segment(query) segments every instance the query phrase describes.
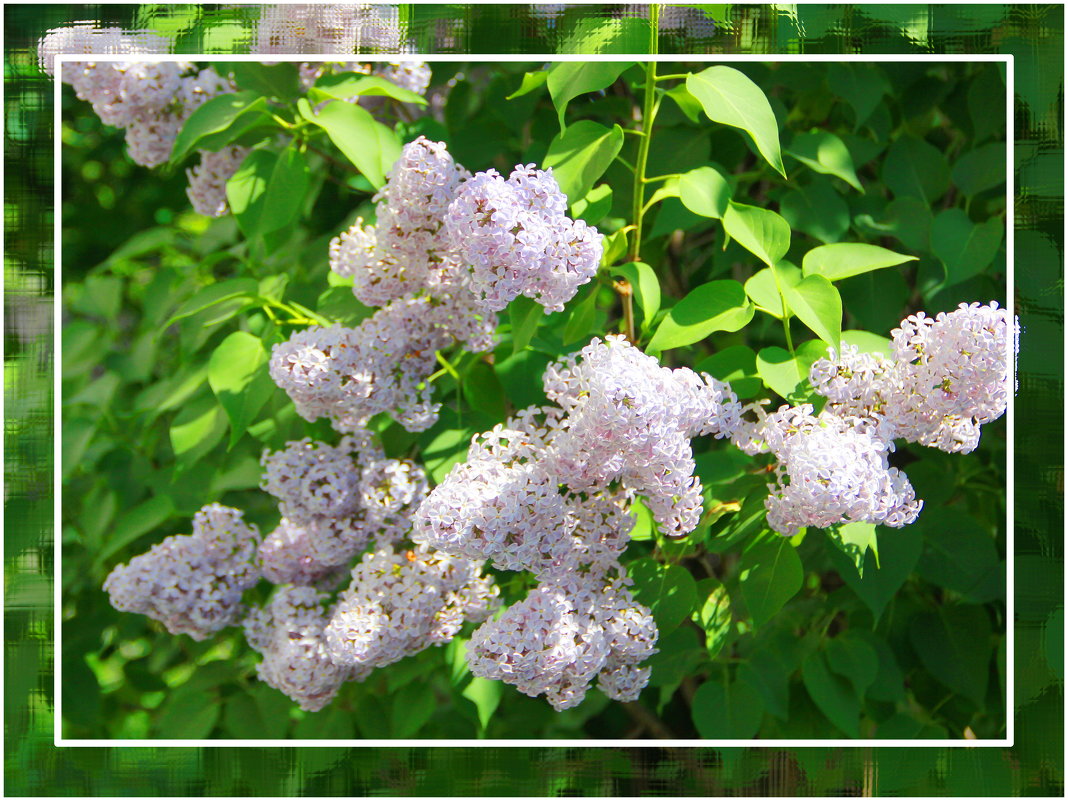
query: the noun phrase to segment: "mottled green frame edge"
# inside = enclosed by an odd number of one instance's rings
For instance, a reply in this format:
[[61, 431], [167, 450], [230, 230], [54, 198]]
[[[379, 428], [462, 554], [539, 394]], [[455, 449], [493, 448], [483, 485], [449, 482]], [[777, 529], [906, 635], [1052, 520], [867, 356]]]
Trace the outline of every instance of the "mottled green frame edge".
[[[464, 748], [54, 748], [52, 717], [52, 569], [53, 451], [51, 318], [53, 239], [52, 82], [26, 68], [37, 36], [49, 27], [80, 19], [135, 20], [138, 6], [5, 5], [6, 172], [5, 195], [5, 767], [6, 795], [597, 795], [1037, 795], [1063, 795], [1063, 311], [1063, 5], [702, 5], [716, 30], [682, 38], [661, 36], [659, 51], [668, 54], [749, 53], [1003, 53], [1016, 57], [1016, 306], [1022, 330], [1017, 400], [1015, 747], [1006, 749], [840, 748]], [[421, 51], [480, 54], [561, 51], [551, 29], [531, 30], [506, 6], [401, 6], [401, 18], [419, 43], [431, 41], [432, 29], [448, 29], [447, 49]], [[591, 21], [619, 15], [622, 7], [587, 6], [582, 11]], [[628, 16], [644, 17], [643, 9], [631, 7]], [[626, 52], [642, 52], [627, 37]]]

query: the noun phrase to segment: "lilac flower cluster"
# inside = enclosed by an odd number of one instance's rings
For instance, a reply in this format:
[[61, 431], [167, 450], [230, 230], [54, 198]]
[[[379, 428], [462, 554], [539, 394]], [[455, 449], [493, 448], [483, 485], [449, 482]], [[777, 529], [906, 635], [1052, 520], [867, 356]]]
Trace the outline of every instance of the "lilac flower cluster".
[[499, 311], [518, 295], [530, 297], [545, 307], [546, 312], [561, 311], [580, 286], [593, 278], [599, 266], [602, 252], [602, 235], [583, 221], [567, 218], [567, 200], [549, 171], [542, 171], [529, 164], [518, 165], [506, 180], [493, 169], [478, 174], [465, 182], [445, 217], [446, 234], [462, 260], [472, 266], [472, 289], [489, 309]]
[[324, 605], [328, 596], [308, 587], [283, 586], [278, 588], [266, 605], [251, 612], [243, 623], [247, 642], [264, 657], [257, 667], [257, 674], [260, 680], [291, 698], [305, 711], [319, 711], [332, 700], [343, 683], [357, 677], [352, 669], [337, 664], [330, 659], [326, 649], [323, 633], [331, 613]]
[[350, 4], [310, 4], [262, 5], [257, 28], [257, 38], [252, 52], [274, 54], [384, 52], [397, 53], [404, 45], [397, 6], [368, 3]]
[[261, 487], [279, 500], [283, 517], [277, 529], [266, 537], [258, 552], [264, 576], [273, 582], [306, 585], [328, 584], [341, 575], [353, 557], [373, 539], [378, 547], [386, 547], [403, 538], [411, 527], [411, 512], [425, 496], [427, 487], [423, 470], [411, 462], [387, 458], [364, 430], [343, 438], [337, 448], [307, 439], [288, 443], [284, 450], [263, 453], [264, 478]]
[[735, 442], [747, 453], [770, 452], [777, 456], [776, 479], [765, 502], [768, 525], [782, 535], [793, 536], [801, 526], [827, 527], [840, 522], [866, 522], [892, 527], [902, 527], [915, 521], [922, 506], [905, 474], [888, 464], [888, 453], [893, 451], [893, 444], [886, 431], [873, 422], [826, 412], [814, 417], [812, 405], [806, 404], [797, 407], [782, 406], [778, 412], [765, 416], [756, 426], [742, 426], [735, 435]]
[[525, 599], [510, 607], [501, 618], [486, 623], [476, 630], [468, 644], [468, 664], [474, 675], [515, 685], [519, 691], [531, 696], [544, 695], [556, 711], [574, 707], [583, 701], [589, 684], [596, 675], [602, 692], [615, 700], [634, 701], [648, 681], [651, 669], [638, 665], [656, 652], [657, 629], [648, 609], [635, 602], [620, 580], [609, 582], [597, 577], [574, 573], [539, 584]]
[[994, 303], [984, 306], [973, 302], [931, 319], [922, 313], [907, 318], [892, 333], [893, 358], [858, 353], [855, 348], [844, 347], [839, 355], [817, 361], [812, 367], [810, 379], [817, 392], [830, 400], [830, 407], [838, 414], [875, 419], [890, 429], [890, 436], [946, 451], [968, 453], [978, 446], [981, 425], [1004, 415], [1010, 388], [1010, 367], [1009, 314]]
[[261, 576], [254, 561], [260, 537], [256, 527], [244, 524], [241, 511], [215, 504], [202, 508], [193, 519], [193, 534], [169, 536], [145, 553], [113, 569], [104, 582], [103, 589], [109, 593], [112, 605], [118, 610], [143, 614], [159, 621], [173, 634], [185, 633], [197, 640], [203, 640], [215, 632], [236, 622], [244, 611], [241, 601], [242, 593], [258, 581]]
[[500, 569], [532, 571], [541, 584], [526, 599], [478, 629], [469, 644], [469, 662], [475, 675], [507, 681], [529, 695], [544, 694], [558, 710], [580, 703], [590, 681], [599, 673], [601, 688], [613, 698], [632, 701], [648, 680], [649, 670], [638, 665], [655, 651], [656, 629], [648, 610], [632, 598], [621, 559], [634, 523], [628, 509], [636, 492], [645, 495], [659, 522], [672, 534], [683, 535], [697, 526], [702, 496], [688, 440], [698, 434], [730, 435], [740, 423], [741, 407], [727, 385], [684, 368], [668, 370], [618, 336], [593, 341], [582, 352], [546, 369], [545, 392], [559, 407], [529, 408], [472, 441], [466, 462], [456, 465], [417, 511], [413, 539], [457, 556], [490, 560]]
[[[433, 403], [428, 378], [435, 368], [437, 351], [459, 341], [474, 353], [492, 348], [497, 319], [494, 311], [505, 304], [487, 303], [477, 264], [473, 268], [458, 243], [465, 241], [454, 225], [466, 216], [467, 190], [482, 181], [455, 163], [443, 144], [420, 137], [406, 145], [377, 196], [377, 223], [371, 227], [358, 218], [353, 226], [330, 243], [330, 268], [338, 275], [352, 279], [354, 295], [364, 304], [384, 307], [356, 328], [313, 328], [298, 333], [274, 348], [270, 369], [273, 380], [290, 395], [304, 419], [329, 418], [338, 430], [352, 431], [377, 413], [387, 412], [410, 431], [424, 430], [436, 421], [440, 404]], [[544, 302], [562, 305], [596, 270], [600, 260], [601, 236], [564, 216], [566, 203], [550, 177], [527, 169], [517, 181], [513, 202], [528, 204], [515, 212], [532, 232], [537, 225], [544, 253], [538, 269], [519, 281]], [[576, 243], [581, 238], [585, 268], [574, 270], [551, 261], [548, 250], [559, 254]], [[560, 273], [550, 291], [545, 270]], [[548, 242], [553, 235], [563, 237], [555, 251]]]
[[465, 620], [481, 622], [497, 608], [498, 589], [491, 579], [480, 574], [480, 562], [455, 557], [418, 545], [414, 550], [396, 552], [391, 548], [381, 548], [366, 554], [352, 572], [351, 584], [339, 597], [337, 606], [324, 632], [327, 653], [336, 664], [351, 668], [360, 674], [394, 663], [429, 646], [447, 643], [458, 633]]

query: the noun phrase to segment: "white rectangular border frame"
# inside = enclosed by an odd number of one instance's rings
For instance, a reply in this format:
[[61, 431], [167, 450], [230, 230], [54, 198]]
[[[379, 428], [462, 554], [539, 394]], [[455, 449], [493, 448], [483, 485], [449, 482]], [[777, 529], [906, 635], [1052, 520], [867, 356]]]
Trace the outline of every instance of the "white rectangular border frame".
[[[458, 739], [424, 740], [411, 739], [339, 740], [243, 739], [209, 740], [205, 739], [111, 740], [70, 739], [62, 737], [61, 608], [61, 476], [62, 458], [60, 428], [62, 370], [54, 369], [54, 418], [56, 422], [54, 441], [55, 488], [54, 515], [54, 655], [54, 743], [56, 747], [261, 747], [622, 747], [790, 747], [961, 748], [1013, 747], [1014, 743], [1014, 620], [1014, 519], [1015, 397], [1009, 392], [1007, 412], [1006, 563], [1006, 738], [992, 740], [942, 739], [920, 740], [881, 739], [755, 740], [562, 740], [518, 739], [498, 740]], [[711, 63], [785, 61], [818, 62], [993, 62], [1006, 64], [1006, 219], [1013, 222], [1006, 229], [1006, 308], [1013, 319], [1015, 191], [1014, 178], [1014, 56], [985, 54], [874, 54], [870, 55], [802, 54], [633, 54], [615, 55], [601, 60], [674, 62], [681, 61], [705, 61]], [[61, 82], [54, 81], [54, 247], [55, 259], [54, 354], [62, 364], [61, 318], [62, 277], [61, 116]], [[485, 55], [479, 54], [403, 55], [366, 57], [367, 62], [383, 59], [436, 62], [508, 61], [515, 62], [585, 61], [590, 55], [529, 54]], [[219, 60], [260, 62], [263, 55], [197, 54], [148, 55], [142, 61], [206, 61]], [[271, 61], [336, 61], [337, 54], [270, 55]], [[137, 60], [129, 55], [93, 56], [94, 61]], [[57, 66], [67, 61], [85, 61], [85, 55], [56, 55]], [[1008, 363], [1015, 364], [1014, 343], [1008, 343]]]

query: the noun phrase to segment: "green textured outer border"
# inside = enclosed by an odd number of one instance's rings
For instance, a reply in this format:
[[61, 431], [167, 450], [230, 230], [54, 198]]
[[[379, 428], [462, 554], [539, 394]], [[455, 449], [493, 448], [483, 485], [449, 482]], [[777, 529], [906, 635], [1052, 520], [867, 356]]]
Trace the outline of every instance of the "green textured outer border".
[[[658, 49], [665, 54], [801, 53], [1012, 54], [1015, 60], [1015, 221], [1017, 237], [1015, 302], [1021, 325], [1015, 471], [1016, 636], [1015, 745], [1011, 748], [535, 748], [55, 748], [52, 721], [53, 421], [52, 412], [53, 128], [51, 80], [32, 68], [36, 39], [49, 27], [86, 19], [143, 28], [141, 7], [7, 4], [5, 11], [5, 522], [5, 778], [7, 795], [575, 795], [1063, 795], [1063, 676], [1028, 681], [1030, 663], [1063, 644], [1063, 226], [1064, 220], [1063, 5], [702, 5], [714, 27], [661, 36]], [[577, 51], [556, 38], [550, 15], [533, 31], [512, 5], [400, 5], [400, 18], [422, 53], [568, 53]], [[646, 14], [641, 7], [586, 5], [582, 13], [593, 21]], [[179, 52], [198, 52], [201, 42], [179, 39]]]

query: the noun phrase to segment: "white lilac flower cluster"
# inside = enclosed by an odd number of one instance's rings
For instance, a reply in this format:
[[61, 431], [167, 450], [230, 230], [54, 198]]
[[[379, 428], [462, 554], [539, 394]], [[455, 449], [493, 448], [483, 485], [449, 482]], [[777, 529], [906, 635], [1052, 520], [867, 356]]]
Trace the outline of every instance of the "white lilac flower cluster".
[[355, 555], [373, 541], [378, 548], [390, 547], [410, 531], [412, 511], [426, 495], [427, 485], [423, 469], [406, 460], [387, 459], [365, 430], [343, 438], [337, 447], [306, 439], [288, 443], [285, 449], [275, 452], [265, 451], [262, 460], [264, 475], [261, 488], [278, 499], [282, 518], [277, 529], [266, 537], [258, 552], [264, 577], [277, 584], [316, 585], [329, 582], [343, 573]]
[[531, 571], [540, 582], [536, 590], [498, 619], [479, 627], [469, 644], [469, 663], [474, 675], [507, 681], [529, 695], [543, 694], [559, 710], [580, 703], [593, 676], [611, 698], [632, 701], [648, 680], [649, 670], [638, 665], [654, 652], [657, 632], [648, 609], [634, 600], [620, 560], [634, 523], [628, 509], [635, 494], [643, 494], [666, 532], [683, 536], [700, 521], [701, 487], [695, 476], [688, 438], [702, 434], [729, 435], [740, 422], [741, 408], [728, 385], [685, 368], [666, 369], [619, 337], [608, 337], [605, 342], [595, 339], [582, 352], [546, 369], [545, 392], [559, 407], [529, 408], [472, 441], [466, 462], [456, 465], [417, 511], [413, 540], [458, 556], [488, 560], [501, 569]]
[[561, 311], [580, 286], [593, 278], [599, 266], [602, 253], [602, 235], [583, 221], [567, 217], [567, 201], [550, 171], [540, 171], [529, 165], [517, 165], [506, 181], [495, 169], [479, 173], [464, 183], [444, 218], [446, 236], [461, 259], [472, 267], [471, 287], [488, 309], [499, 311], [520, 294], [533, 299], [545, 307], [546, 312]]
[[921, 312], [906, 319], [892, 333], [892, 360], [881, 355], [861, 354], [846, 345], [838, 356], [820, 360], [812, 366], [810, 381], [818, 393], [826, 397], [837, 414], [874, 419], [891, 428], [891, 436], [945, 451], [967, 453], [978, 447], [981, 425], [1004, 415], [1010, 388], [1010, 320], [1007, 311], [994, 303], [984, 306], [974, 302], [931, 318]]
[[144, 614], [160, 622], [173, 634], [185, 633], [197, 640], [202, 640], [219, 630], [237, 622], [245, 610], [241, 603], [241, 594], [261, 578], [255, 559], [260, 537], [257, 528], [243, 523], [241, 511], [216, 504], [202, 508], [194, 517], [192, 535], [171, 535], [128, 563], [113, 568], [102, 588], [109, 593], [112, 605], [118, 610]]
[[[457, 228], [473, 201], [491, 227], [507, 213], [502, 199], [492, 214], [471, 199], [470, 188], [477, 194], [486, 174], [472, 176], [452, 159], [444, 145], [420, 137], [405, 146], [376, 199], [377, 222], [373, 227], [360, 220], [330, 243], [330, 267], [336, 274], [352, 279], [354, 295], [365, 305], [384, 307], [356, 327], [309, 328], [274, 347], [270, 367], [271, 376], [296, 404], [298, 412], [309, 421], [326, 416], [339, 431], [354, 431], [375, 414], [387, 412], [410, 431], [425, 430], [436, 421], [440, 405], [432, 402], [428, 378], [436, 366], [436, 352], [458, 341], [473, 353], [491, 349], [501, 303], [487, 302], [487, 279], [460, 246], [466, 241]], [[596, 272], [601, 252], [601, 235], [566, 217], [566, 202], [549, 174], [523, 167], [512, 196], [511, 220], [531, 233], [527, 245], [541, 247], [537, 263], [523, 275], [505, 279], [514, 290], [509, 299], [524, 291], [556, 309]], [[471, 237], [479, 237], [480, 219], [470, 218]], [[517, 251], [519, 260], [534, 252], [529, 249]], [[554, 246], [552, 236], [562, 237]]]
[[[180, 61], [124, 61], [67, 61], [62, 71], [61, 80], [72, 85], [78, 97], [91, 103], [94, 110], [104, 123], [124, 129], [128, 152], [133, 162], [146, 167], [157, 167], [169, 159], [181, 127], [193, 112], [211, 98], [233, 90], [232, 84], [209, 67], [198, 72], [192, 63]], [[125, 32], [117, 28], [98, 29], [88, 25], [77, 24], [72, 27], [53, 29], [38, 43], [38, 55], [41, 66], [51, 76], [54, 72], [54, 58], [59, 53], [146, 55], [168, 52], [170, 41], [147, 32]], [[189, 182], [187, 194], [195, 210], [207, 216], [218, 217], [228, 213], [225, 189], [227, 180], [235, 173], [249, 151], [244, 147], [230, 146], [218, 152], [199, 150], [200, 164], [186, 172]]]
[[854, 417], [843, 417], [827, 410], [816, 417], [810, 404], [797, 407], [782, 406], [778, 412], [765, 416], [756, 426], [739, 428], [734, 441], [747, 453], [771, 452], [778, 459], [775, 468], [776, 479], [765, 502], [768, 526], [781, 534], [792, 537], [803, 526], [824, 528], [838, 523], [864, 522], [893, 527], [902, 527], [915, 521], [922, 506], [905, 474], [888, 464], [888, 453], [893, 451], [892, 439], [874, 422]]
[[863, 353], [848, 345], [813, 364], [809, 377], [814, 390], [830, 401], [818, 416], [809, 405], [782, 408], [769, 416], [757, 409], [758, 421], [741, 425], [732, 438], [747, 453], [770, 452], [777, 456], [776, 480], [766, 501], [769, 525], [781, 534], [792, 535], [802, 526], [825, 527], [844, 522], [865, 522], [900, 528], [915, 521], [922, 505], [904, 473], [888, 465], [895, 438], [951, 452], [968, 453], [978, 445], [981, 425], [1005, 413], [1010, 386], [1010, 318], [995, 302], [985, 306], [973, 302], [932, 319], [921, 312], [904, 320], [892, 333], [892, 357]]
[[268, 54], [332, 53], [343, 54], [374, 52], [398, 53], [404, 45], [397, 5], [368, 3], [350, 4], [308, 3], [310, 4], [261, 5], [257, 28], [257, 37], [252, 52]]
[[356, 677], [353, 670], [332, 661], [327, 653], [323, 635], [330, 613], [325, 604], [328, 596], [310, 587], [298, 586], [283, 586], [278, 588], [265, 606], [253, 610], [243, 622], [246, 639], [251, 647], [260, 653], [264, 659], [257, 665], [257, 674], [260, 680], [291, 698], [305, 711], [319, 711], [332, 700], [343, 683]]
[[480, 562], [455, 557], [423, 546], [395, 553], [392, 548], [380, 548], [366, 554], [352, 572], [352, 582], [342, 594], [323, 633], [328, 655], [335, 664], [352, 669], [358, 676], [365, 675], [375, 668], [392, 664], [429, 646], [446, 644], [459, 632], [465, 620], [482, 622], [497, 608], [498, 590], [491, 578], [480, 575]]

